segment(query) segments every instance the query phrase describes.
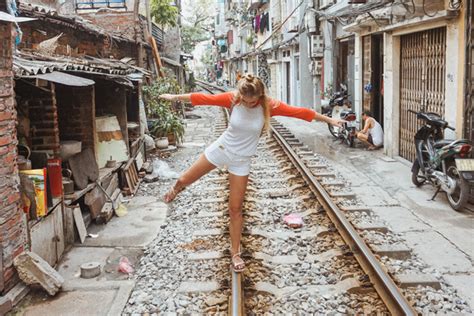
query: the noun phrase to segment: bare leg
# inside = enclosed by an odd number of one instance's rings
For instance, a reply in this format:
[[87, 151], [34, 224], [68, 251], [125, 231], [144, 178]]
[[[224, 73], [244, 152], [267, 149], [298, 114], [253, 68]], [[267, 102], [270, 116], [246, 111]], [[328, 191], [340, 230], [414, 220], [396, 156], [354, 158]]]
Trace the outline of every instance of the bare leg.
[[368, 139], [368, 135], [365, 134], [361, 132], [358, 132], [357, 134], [357, 138], [370, 149], [370, 148], [374, 148], [374, 145], [369, 142]]
[[173, 187], [165, 194], [164, 199], [166, 203], [173, 201], [177, 194], [181, 191], [187, 186], [193, 183], [203, 176], [211, 171], [216, 168], [214, 165], [207, 160], [203, 153], [194, 164], [182, 173], [178, 179]]
[[246, 190], [248, 180], [248, 176], [239, 176], [229, 173], [230, 188], [229, 205], [230, 224], [229, 229], [231, 240], [231, 249], [232, 263], [235, 270], [242, 270], [245, 266], [245, 264], [238, 254], [239, 252], [243, 223], [242, 210], [242, 206]]

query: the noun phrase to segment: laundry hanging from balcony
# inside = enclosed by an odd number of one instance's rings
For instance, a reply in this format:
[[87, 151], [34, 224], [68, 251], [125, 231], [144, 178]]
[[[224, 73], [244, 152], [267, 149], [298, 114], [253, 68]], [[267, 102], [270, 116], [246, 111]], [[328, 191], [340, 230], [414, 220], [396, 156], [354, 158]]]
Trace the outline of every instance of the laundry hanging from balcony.
[[258, 14], [255, 16], [253, 24], [255, 33], [260, 33], [262, 34], [266, 32], [264, 31], [269, 31], [270, 29], [269, 13], [268, 12], [266, 13]]

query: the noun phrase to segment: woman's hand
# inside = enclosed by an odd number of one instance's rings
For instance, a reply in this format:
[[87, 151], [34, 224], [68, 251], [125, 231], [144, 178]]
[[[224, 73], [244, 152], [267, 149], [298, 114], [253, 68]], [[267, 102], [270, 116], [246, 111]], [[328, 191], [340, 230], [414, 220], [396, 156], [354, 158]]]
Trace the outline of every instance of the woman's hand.
[[345, 120], [333, 118], [329, 118], [329, 119], [328, 123], [332, 125], [337, 127], [341, 127], [342, 128], [344, 123], [346, 122]]
[[163, 99], [169, 101], [176, 101], [177, 99], [177, 95], [171, 94], [162, 94], [158, 96], [160, 97], [158, 98]]

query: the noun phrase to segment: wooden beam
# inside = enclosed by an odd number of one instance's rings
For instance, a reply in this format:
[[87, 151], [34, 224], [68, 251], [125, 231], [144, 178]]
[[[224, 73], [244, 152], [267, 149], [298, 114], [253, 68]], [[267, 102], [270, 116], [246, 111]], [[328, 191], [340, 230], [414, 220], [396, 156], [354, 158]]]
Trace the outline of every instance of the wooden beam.
[[164, 76], [164, 74], [162, 70], [162, 65], [161, 60], [157, 46], [156, 42], [153, 36], [150, 35], [149, 38], [150, 43], [152, 47], [152, 51], [156, 62], [158, 73], [158, 74], [162, 79]]

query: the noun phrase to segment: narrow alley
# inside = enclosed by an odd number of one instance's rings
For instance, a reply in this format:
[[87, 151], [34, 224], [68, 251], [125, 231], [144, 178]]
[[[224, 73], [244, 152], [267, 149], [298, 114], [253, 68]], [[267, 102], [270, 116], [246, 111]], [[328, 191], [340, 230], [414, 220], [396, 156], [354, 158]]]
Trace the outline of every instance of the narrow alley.
[[0, 315], [210, 315], [474, 315], [474, 165], [472, 156], [474, 91], [474, 6], [471, 0], [176, 0], [53, 1], [0, 0], [1, 65], [0, 74]]

